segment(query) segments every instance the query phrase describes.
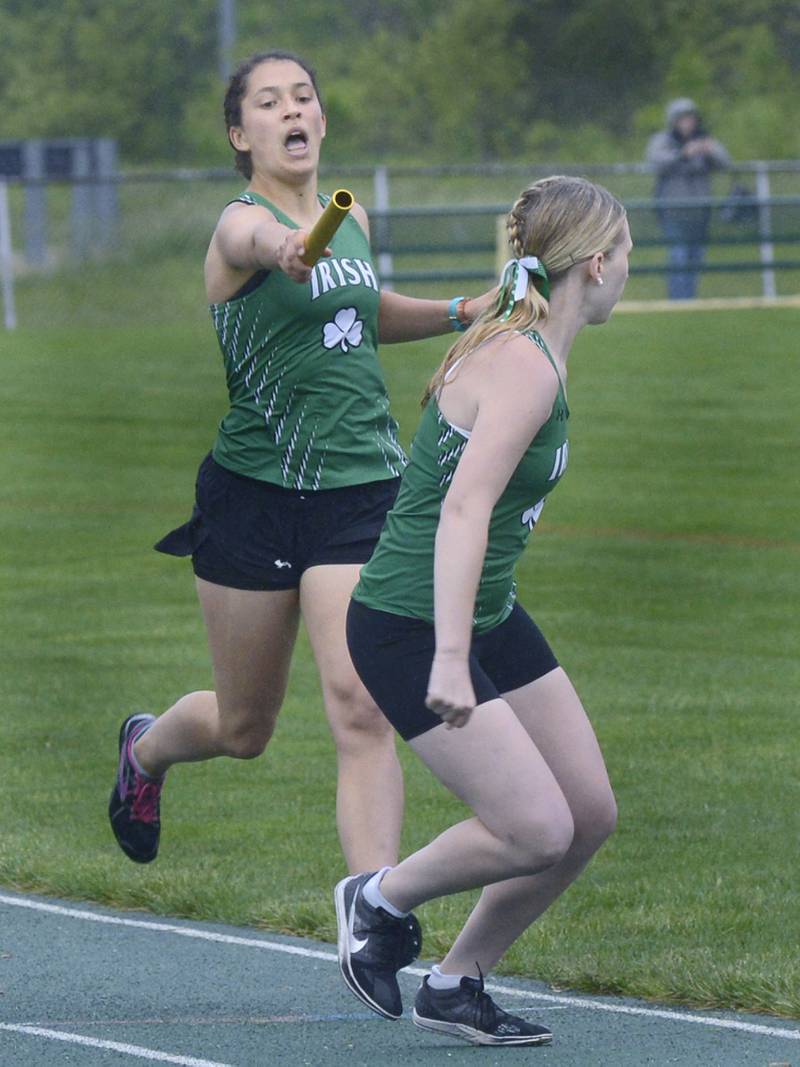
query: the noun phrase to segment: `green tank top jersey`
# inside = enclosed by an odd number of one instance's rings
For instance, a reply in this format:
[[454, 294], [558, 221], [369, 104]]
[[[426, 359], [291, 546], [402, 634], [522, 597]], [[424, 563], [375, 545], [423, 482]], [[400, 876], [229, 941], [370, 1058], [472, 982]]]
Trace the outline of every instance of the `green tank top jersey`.
[[[355, 218], [347, 216], [329, 244], [334, 255], [317, 263], [308, 282], [299, 284], [277, 269], [255, 278], [255, 286], [239, 296], [210, 308], [225, 367], [231, 409], [221, 422], [212, 455], [218, 463], [239, 474], [296, 490], [322, 490], [393, 478], [401, 473], [407, 461], [397, 438], [397, 425], [391, 416], [383, 374], [377, 358], [379, 287], [365, 234]], [[238, 200], [267, 207], [280, 222], [296, 230], [296, 223], [258, 194], [246, 192]]]
[[[433, 622], [433, 576], [434, 544], [442, 503], [469, 438], [468, 432], [449, 424], [433, 397], [425, 408], [395, 505], [391, 509], [373, 557], [363, 568], [353, 597], [374, 609]], [[477, 634], [498, 626], [511, 613], [516, 597], [514, 568], [541, 513], [545, 498], [563, 476], [568, 460], [568, 408], [560, 377], [558, 392], [549, 417], [530, 444], [493, 509], [488, 532], [488, 542], [475, 603], [473, 627]], [[543, 339], [533, 330], [525, 334], [540, 347], [556, 369]]]

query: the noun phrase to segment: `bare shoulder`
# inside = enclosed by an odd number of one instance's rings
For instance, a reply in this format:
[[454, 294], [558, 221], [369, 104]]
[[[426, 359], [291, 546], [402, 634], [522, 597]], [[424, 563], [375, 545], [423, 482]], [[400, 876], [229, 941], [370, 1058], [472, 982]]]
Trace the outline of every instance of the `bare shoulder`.
[[245, 229], [252, 229], [265, 222], [277, 220], [273, 213], [263, 205], [237, 200], [226, 205], [219, 218], [215, 233], [220, 234], [230, 231], [238, 232]]
[[278, 222], [273, 213], [261, 205], [236, 201], [229, 204], [223, 209], [208, 248], [204, 269], [207, 298], [212, 303], [218, 303], [230, 298], [258, 268], [253, 246], [255, 232], [261, 225]]
[[491, 339], [480, 350], [480, 365], [482, 384], [482, 393], [497, 396], [509, 396], [523, 402], [526, 396], [535, 396], [552, 405], [558, 393], [559, 380], [555, 369], [541, 347], [525, 335], [515, 331], [509, 331]]
[[[510, 331], [492, 338], [474, 352], [467, 364], [476, 356], [469, 388], [475, 412], [469, 439], [445, 501], [451, 501], [450, 506], [462, 506], [465, 500], [478, 501], [481, 508], [490, 511], [500, 496], [525, 452], [551, 414], [558, 390], [558, 378], [543, 351], [526, 336]], [[466, 387], [466, 374], [462, 388]]]
[[558, 393], [559, 381], [555, 370], [542, 350], [525, 335], [510, 331], [492, 338], [480, 347], [467, 362], [474, 365], [465, 374], [461, 388], [461, 405], [474, 414], [473, 436], [481, 442], [480, 449], [507, 451], [509, 455], [520, 455], [550, 416]]
[[264, 206], [235, 200], [223, 209], [212, 237], [208, 251], [208, 255], [212, 261], [217, 257], [225, 267], [237, 270], [253, 269], [252, 254], [252, 246], [254, 234], [258, 228], [266, 224], [279, 224], [272, 212]]

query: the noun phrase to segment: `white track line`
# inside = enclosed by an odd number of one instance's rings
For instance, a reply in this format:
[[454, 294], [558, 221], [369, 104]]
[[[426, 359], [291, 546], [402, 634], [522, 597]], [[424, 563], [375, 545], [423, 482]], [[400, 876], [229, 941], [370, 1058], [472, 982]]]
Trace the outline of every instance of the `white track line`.
[[231, 1065], [187, 1056], [175, 1055], [135, 1045], [97, 1039], [86, 1036], [32, 1026], [0, 1023], [0, 1031], [20, 1033], [95, 1048], [114, 1051], [148, 1060], [192, 1067], [231, 1067]]
[[[337, 962], [337, 954], [261, 939], [222, 934], [191, 927], [151, 921], [130, 919], [7, 896], [0, 894], [0, 903], [92, 922], [154, 931], [219, 943], [237, 945], [309, 958]], [[669, 1010], [617, 1004], [584, 998], [541, 993], [495, 983], [486, 983], [486, 989], [494, 993], [537, 1000], [545, 1003], [618, 1014], [676, 1021], [738, 1031], [757, 1035], [800, 1040], [800, 1029], [787, 1029], [731, 1019], [724, 1019]], [[425, 969], [408, 967], [404, 972], [423, 977], [429, 972]]]

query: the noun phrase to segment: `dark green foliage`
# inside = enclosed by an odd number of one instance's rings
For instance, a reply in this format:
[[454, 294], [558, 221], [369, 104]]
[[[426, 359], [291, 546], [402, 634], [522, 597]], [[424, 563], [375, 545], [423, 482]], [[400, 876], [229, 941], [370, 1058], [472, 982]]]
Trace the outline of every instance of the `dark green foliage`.
[[[637, 0], [621, 5], [613, 0], [500, 0], [443, 0], [434, 7], [419, 0], [362, 0], [336, 5], [316, 0], [300, 5], [238, 0], [238, 59], [263, 48], [289, 48], [306, 55], [319, 69], [332, 126], [325, 157], [342, 163], [408, 158], [421, 162], [524, 158], [599, 161], [640, 158], [646, 136], [662, 124], [664, 102], [673, 95], [695, 95], [714, 129], [739, 158], [789, 158], [800, 154], [800, 126], [793, 120], [800, 67], [800, 14], [792, 0]], [[222, 87], [218, 78], [216, 0], [188, 4], [153, 0], [44, 0], [34, 5], [12, 0], [0, 12], [0, 100], [6, 137], [98, 135], [117, 136], [127, 162], [223, 163], [230, 159], [221, 120]]]

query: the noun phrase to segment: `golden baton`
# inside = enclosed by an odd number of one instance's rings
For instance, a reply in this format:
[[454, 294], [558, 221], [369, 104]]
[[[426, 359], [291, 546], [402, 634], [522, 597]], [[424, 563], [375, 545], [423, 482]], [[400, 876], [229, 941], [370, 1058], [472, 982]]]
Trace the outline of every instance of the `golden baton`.
[[338, 228], [352, 207], [355, 201], [352, 193], [344, 189], [340, 189], [334, 192], [322, 215], [307, 236], [305, 244], [305, 251], [301, 258], [307, 266], [312, 267], [317, 263]]

